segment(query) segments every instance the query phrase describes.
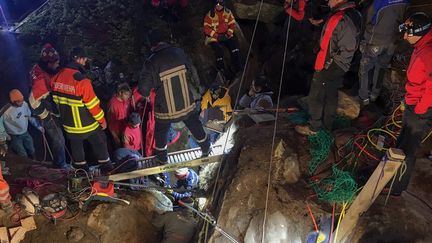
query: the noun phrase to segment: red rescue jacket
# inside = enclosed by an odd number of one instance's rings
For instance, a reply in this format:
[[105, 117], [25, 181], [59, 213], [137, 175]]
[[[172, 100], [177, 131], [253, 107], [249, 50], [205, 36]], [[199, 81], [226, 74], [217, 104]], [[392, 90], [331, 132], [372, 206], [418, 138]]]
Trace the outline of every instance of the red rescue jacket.
[[423, 114], [432, 108], [432, 59], [431, 61], [432, 53], [432, 31], [427, 34], [414, 45], [415, 48], [412, 54], [407, 72], [407, 82], [405, 87], [406, 91], [405, 100], [406, 104], [415, 106], [414, 111], [417, 114]]
[[51, 75], [46, 72], [37, 64], [35, 64], [30, 72], [30, 74], [32, 81], [32, 85], [31, 92], [29, 96], [29, 103], [32, 109], [34, 114], [38, 116], [42, 119], [44, 119], [48, 116], [50, 107], [46, 107], [47, 103], [43, 101], [50, 96], [50, 90], [51, 80], [54, 75]]

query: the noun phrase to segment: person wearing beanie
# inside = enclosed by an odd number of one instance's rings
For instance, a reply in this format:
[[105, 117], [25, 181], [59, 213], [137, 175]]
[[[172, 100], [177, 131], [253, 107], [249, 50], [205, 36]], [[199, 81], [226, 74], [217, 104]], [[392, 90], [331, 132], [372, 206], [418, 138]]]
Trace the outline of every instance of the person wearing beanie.
[[121, 146], [121, 141], [122, 135], [124, 131], [128, 124], [128, 117], [130, 113], [131, 108], [130, 104], [130, 100], [132, 92], [128, 84], [126, 83], [122, 83], [118, 85], [116, 94], [113, 96], [109, 102], [108, 119], [108, 128], [110, 132], [113, 137], [116, 148], [117, 147]]
[[3, 114], [0, 114], [0, 133], [0, 137], [4, 137], [6, 136], [11, 138], [10, 146], [13, 151], [18, 155], [24, 157], [28, 157], [34, 160], [35, 150], [33, 140], [28, 131], [28, 124], [29, 122], [37, 129], [44, 134], [44, 129], [34, 117], [32, 117], [32, 114], [28, 104], [24, 100], [22, 93], [18, 89], [14, 89], [9, 92], [10, 103], [1, 109]]
[[401, 175], [399, 170], [391, 192], [394, 195], [399, 195], [407, 189], [416, 161], [416, 153], [423, 139], [432, 128], [432, 34], [431, 17], [421, 11], [413, 14], [402, 24], [399, 27], [400, 32], [404, 34], [404, 38], [409, 44], [413, 45], [414, 48], [407, 71], [407, 82], [405, 86], [404, 111], [402, 123], [402, 129], [397, 141], [396, 146], [404, 151], [405, 156], [406, 171]]
[[142, 144], [142, 133], [140, 123], [141, 125], [141, 121], [139, 113], [133, 112], [129, 115], [128, 120], [128, 124], [125, 129], [123, 135], [123, 147], [132, 150], [136, 151], [140, 151]]
[[70, 55], [71, 62], [57, 74], [52, 83], [52, 92], [53, 100], [56, 104], [60, 114], [60, 119], [67, 139], [69, 140], [74, 167], [88, 169], [84, 148], [84, 141], [88, 142], [94, 155], [101, 166], [102, 173], [106, 173], [113, 169], [108, 152], [105, 134], [102, 130], [106, 129], [107, 125], [104, 113], [100, 106], [100, 101], [95, 93], [90, 79], [86, 77], [84, 67], [89, 59], [84, 49], [80, 47], [76, 47], [71, 50]]
[[362, 27], [362, 15], [356, 9], [356, 5], [353, 1], [347, 0], [329, 0], [328, 2], [331, 12], [327, 20], [324, 25], [320, 41], [320, 49], [316, 57], [314, 68], [315, 70], [312, 80], [308, 98], [308, 112], [310, 117], [308, 124], [295, 126], [296, 132], [302, 135], [309, 136], [315, 135], [319, 130], [324, 129], [332, 131], [333, 127], [333, 122], [336, 116], [337, 105], [338, 101], [338, 91], [343, 85], [343, 78], [345, 74], [350, 69], [352, 60], [360, 42], [360, 35]]
[[183, 198], [187, 198], [192, 196], [192, 190], [193, 190], [198, 187], [199, 178], [198, 174], [192, 169], [186, 168], [181, 168], [176, 170], [174, 174], [177, 180], [172, 189], [167, 189], [167, 192], [173, 196], [175, 200], [176, 201], [177, 201]]
[[271, 96], [274, 93], [269, 89], [269, 85], [266, 77], [262, 76], [257, 76], [253, 81], [247, 93], [242, 96], [239, 102], [240, 106], [244, 108], [257, 109], [268, 109], [273, 107], [273, 104]]
[[[204, 32], [206, 37], [205, 42], [206, 45], [210, 45], [214, 53], [216, 60], [216, 68], [228, 79], [232, 78], [227, 76], [230, 69], [236, 74], [237, 72], [241, 71], [240, 54], [239, 46], [234, 34], [236, 27], [236, 22], [231, 10], [225, 7], [225, 3], [224, 0], [216, 0], [214, 8], [209, 11], [204, 19]], [[231, 56], [231, 68], [226, 69], [225, 66], [223, 45], [229, 49]]]
[[152, 89], [155, 93], [155, 97], [152, 105], [155, 119], [155, 130], [154, 134], [155, 142], [154, 150], [155, 160], [162, 165], [168, 163], [167, 151], [168, 133], [172, 123], [182, 121], [197, 140], [201, 148], [203, 157], [207, 157], [210, 152], [210, 142], [206, 134], [200, 121], [195, 101], [199, 99], [199, 83], [198, 76], [185, 52], [181, 49], [164, 42], [162, 36], [158, 30], [154, 30], [149, 33], [149, 41], [151, 45], [151, 55], [144, 63], [139, 82], [139, 91], [149, 102]]
[[366, 8], [366, 21], [365, 30], [361, 41], [360, 48], [362, 55], [359, 72], [359, 98], [363, 106], [367, 105], [371, 102], [375, 102], [379, 95], [381, 90], [385, 70], [390, 62], [396, 47], [396, 41], [398, 38], [398, 25], [403, 22], [404, 15], [406, 10], [409, 5], [410, 0], [373, 0]]
[[194, 216], [194, 212], [185, 206], [186, 205], [192, 207], [194, 201], [190, 198], [183, 198], [180, 204], [183, 207], [179, 207], [173, 211], [167, 211], [160, 214], [156, 214], [152, 220], [152, 224], [158, 229], [162, 232], [163, 237], [161, 243], [187, 243], [192, 242], [198, 225], [198, 221]]
[[43, 47], [40, 53], [38, 64], [35, 64], [30, 72], [30, 76], [32, 80], [32, 85], [29, 97], [29, 103], [33, 111], [34, 115], [38, 116], [45, 131], [53, 157], [53, 164], [59, 168], [67, 168], [65, 150], [65, 141], [63, 135], [63, 133], [59, 127], [59, 121], [57, 117], [50, 115], [53, 113], [57, 113], [56, 107], [52, 100], [51, 87], [52, 80], [59, 70], [60, 57], [57, 51], [51, 44], [47, 43]]

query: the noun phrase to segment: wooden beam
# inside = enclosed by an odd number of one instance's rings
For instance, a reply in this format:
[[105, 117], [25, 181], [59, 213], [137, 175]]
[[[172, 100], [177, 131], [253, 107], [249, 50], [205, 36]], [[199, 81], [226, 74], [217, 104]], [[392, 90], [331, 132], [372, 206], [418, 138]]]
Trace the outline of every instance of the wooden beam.
[[0, 243], [9, 243], [9, 240], [8, 231], [6, 227], [0, 227]]
[[174, 171], [179, 168], [190, 167], [194, 167], [211, 163], [221, 162], [223, 155], [214, 155], [216, 156], [211, 156], [194, 160], [176, 163], [163, 165], [134, 171], [130, 172], [116, 174], [105, 177], [98, 178], [98, 179], [108, 181], [119, 181], [129, 179], [137, 178], [150, 175], [157, 174], [165, 172]]
[[387, 153], [387, 161], [383, 160], [381, 161], [361, 191], [352, 203], [345, 216], [338, 227], [338, 237], [335, 243], [349, 242], [348, 238], [355, 227], [360, 216], [369, 209], [380, 193], [385, 186], [397, 172], [402, 163], [401, 163], [405, 158], [403, 151], [398, 149], [390, 148]]

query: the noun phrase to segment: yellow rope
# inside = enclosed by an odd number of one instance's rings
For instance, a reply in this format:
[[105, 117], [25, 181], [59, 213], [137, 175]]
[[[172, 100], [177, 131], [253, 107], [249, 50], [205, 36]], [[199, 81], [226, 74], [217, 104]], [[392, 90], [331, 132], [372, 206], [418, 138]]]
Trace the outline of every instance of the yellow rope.
[[337, 242], [337, 238], [340, 226], [340, 223], [345, 214], [345, 210], [348, 203], [346, 201], [344, 204], [343, 202], [342, 210], [339, 217], [337, 227], [335, 233], [334, 241], [332, 242]]
[[[375, 147], [377, 147], [377, 144], [372, 141], [371, 134], [373, 132], [381, 132], [385, 133], [389, 135], [395, 140], [397, 140], [396, 136], [390, 132], [381, 128], [376, 128], [369, 130], [367, 133], [367, 137], [370, 143]], [[388, 149], [383, 147], [382, 149], [384, 150], [388, 150]]]

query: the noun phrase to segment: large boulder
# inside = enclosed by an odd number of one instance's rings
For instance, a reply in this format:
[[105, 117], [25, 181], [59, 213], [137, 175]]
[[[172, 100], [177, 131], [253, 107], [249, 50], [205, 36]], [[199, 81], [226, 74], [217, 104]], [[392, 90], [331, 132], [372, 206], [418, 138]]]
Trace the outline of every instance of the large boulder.
[[[252, 3], [233, 2], [236, 18], [241, 19], [252, 20], [256, 20], [259, 10], [260, 1], [256, 1]], [[277, 16], [283, 12], [283, 7], [280, 5], [269, 3], [264, 2], [262, 6], [260, 17], [260, 21], [266, 23], [272, 23]]]
[[292, 184], [297, 182], [301, 176], [300, 171], [298, 157], [296, 152], [289, 147], [287, 145], [283, 140], [280, 140], [275, 150], [274, 155], [274, 162], [275, 164], [274, 169], [274, 173], [275, 177], [274, 181], [282, 185], [287, 184]]
[[360, 113], [360, 104], [356, 97], [350, 96], [345, 93], [341, 91], [339, 91], [338, 100], [337, 114], [341, 116], [346, 117], [350, 119], [354, 119], [358, 117]]

